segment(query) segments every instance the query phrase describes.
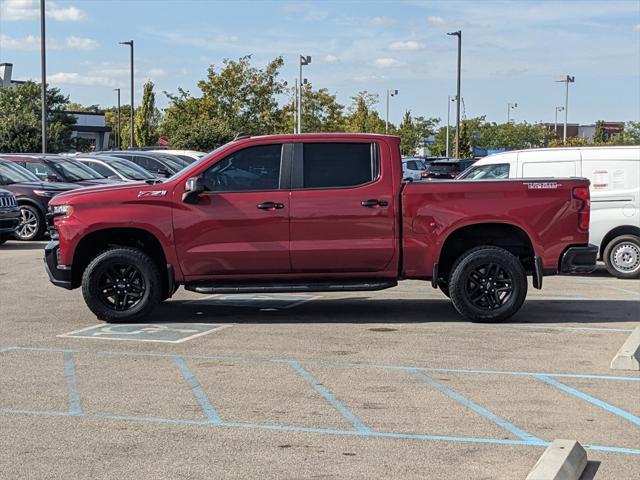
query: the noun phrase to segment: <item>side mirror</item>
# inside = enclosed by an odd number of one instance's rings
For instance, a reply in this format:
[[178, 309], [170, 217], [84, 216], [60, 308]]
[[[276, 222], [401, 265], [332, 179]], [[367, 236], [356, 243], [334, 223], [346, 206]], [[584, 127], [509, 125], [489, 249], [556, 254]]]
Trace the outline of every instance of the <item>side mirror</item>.
[[205, 190], [204, 182], [201, 177], [190, 177], [185, 183], [185, 191], [182, 196], [182, 200], [184, 203], [195, 204], [198, 202], [198, 195]]
[[409, 183], [413, 182], [413, 178], [409, 177], [405, 178], [402, 180], [407, 183]]
[[158, 170], [157, 173], [159, 176], [163, 176], [167, 178], [171, 176], [172, 174], [169, 170], [165, 169], [160, 169], [162, 170]]
[[49, 182], [59, 182], [60, 180], [60, 178], [56, 175], [47, 175], [46, 177], [46, 181]]

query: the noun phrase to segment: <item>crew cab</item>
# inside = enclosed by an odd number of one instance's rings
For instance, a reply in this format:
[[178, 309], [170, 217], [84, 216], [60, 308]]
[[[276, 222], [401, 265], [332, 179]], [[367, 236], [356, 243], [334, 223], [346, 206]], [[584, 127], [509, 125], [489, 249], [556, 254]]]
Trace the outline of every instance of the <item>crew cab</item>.
[[588, 244], [589, 212], [589, 180], [579, 178], [476, 181], [404, 182], [398, 137], [368, 134], [301, 134], [240, 138], [221, 147], [167, 179], [110, 186], [90, 187], [56, 196], [50, 204], [51, 241], [45, 248], [45, 264], [52, 283], [70, 289], [81, 287], [86, 304], [99, 319], [113, 322], [138, 320], [150, 314], [159, 302], [170, 297], [179, 285], [201, 294], [262, 292], [367, 291], [391, 288], [404, 279], [426, 280], [449, 296], [458, 312], [469, 320], [499, 322], [518, 312], [527, 294], [529, 274], [534, 287], [541, 288], [544, 274], [589, 272], [595, 268], [597, 248]]

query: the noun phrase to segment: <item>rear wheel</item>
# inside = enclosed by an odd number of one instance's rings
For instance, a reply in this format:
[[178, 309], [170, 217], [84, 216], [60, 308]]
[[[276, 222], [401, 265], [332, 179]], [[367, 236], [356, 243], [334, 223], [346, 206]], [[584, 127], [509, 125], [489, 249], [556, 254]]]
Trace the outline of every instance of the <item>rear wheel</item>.
[[526, 297], [528, 285], [525, 271], [518, 258], [506, 250], [501, 248], [489, 246], [481, 246], [468, 251], [461, 256], [454, 265], [449, 281], [450, 296], [454, 306], [461, 315], [474, 322], [501, 322], [515, 314], [521, 307]]
[[19, 225], [16, 228], [14, 235], [18, 240], [29, 241], [39, 239], [43, 235], [45, 228], [45, 223], [44, 218], [40, 212], [36, 207], [29, 205], [19, 205], [21, 217]]
[[88, 307], [98, 318], [110, 322], [133, 322], [141, 319], [148, 315], [161, 300], [163, 286], [161, 273], [153, 259], [140, 250], [131, 248], [112, 248], [101, 253], [91, 261], [83, 273], [82, 282], [82, 293]]
[[627, 279], [640, 278], [640, 238], [634, 235], [622, 235], [615, 238], [607, 244], [603, 254], [603, 259], [607, 270], [612, 275], [622, 279]]
[[0, 245], [5, 243], [7, 240], [9, 238], [5, 235], [0, 235]]

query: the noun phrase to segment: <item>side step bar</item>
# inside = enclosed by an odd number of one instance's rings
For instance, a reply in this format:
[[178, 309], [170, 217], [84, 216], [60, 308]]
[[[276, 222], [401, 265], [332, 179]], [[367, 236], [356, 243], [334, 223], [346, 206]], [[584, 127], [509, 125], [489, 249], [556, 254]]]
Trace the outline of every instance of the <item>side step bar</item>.
[[372, 291], [381, 290], [397, 286], [397, 280], [372, 279], [367, 280], [323, 281], [306, 283], [301, 281], [295, 282], [255, 282], [251, 283], [197, 282], [186, 283], [183, 287], [187, 290], [199, 293], [208, 294], [263, 293], [320, 292], [351, 291]]

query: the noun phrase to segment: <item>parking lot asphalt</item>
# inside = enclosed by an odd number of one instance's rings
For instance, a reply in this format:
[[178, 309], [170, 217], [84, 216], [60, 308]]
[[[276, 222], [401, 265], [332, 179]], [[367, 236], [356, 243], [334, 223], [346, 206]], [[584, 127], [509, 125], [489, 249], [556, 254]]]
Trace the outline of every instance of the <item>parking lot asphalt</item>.
[[542, 292], [531, 288], [523, 309], [507, 323], [496, 325], [473, 324], [460, 319], [447, 298], [424, 282], [405, 282], [392, 290], [346, 294], [203, 296], [180, 290], [143, 324], [128, 327], [103, 325], [86, 308], [79, 290], [69, 292], [50, 285], [42, 264], [42, 243], [9, 242], [0, 247], [0, 439], [1, 478], [417, 478], [524, 479], [548, 443], [557, 438], [576, 439], [586, 446], [589, 464], [582, 479], [640, 479], [640, 373], [609, 369], [610, 361], [640, 320], [640, 282], [615, 280], [602, 269], [589, 276], [545, 278]]

